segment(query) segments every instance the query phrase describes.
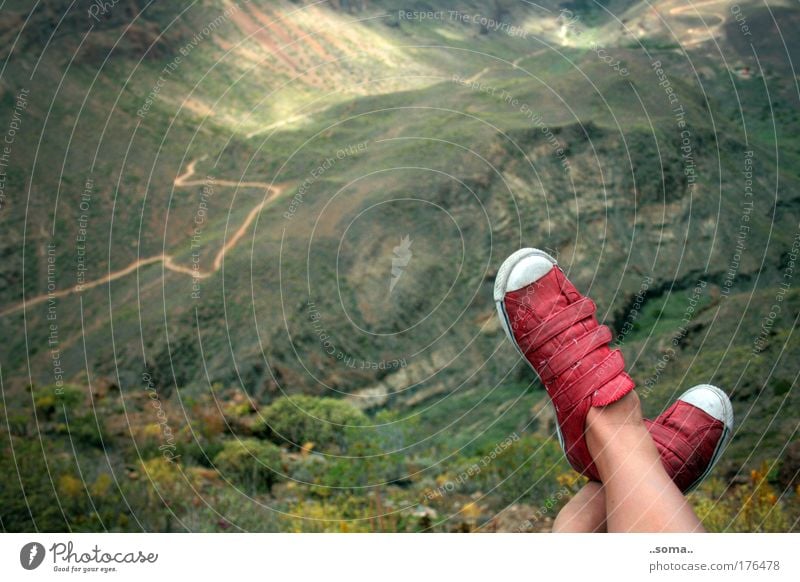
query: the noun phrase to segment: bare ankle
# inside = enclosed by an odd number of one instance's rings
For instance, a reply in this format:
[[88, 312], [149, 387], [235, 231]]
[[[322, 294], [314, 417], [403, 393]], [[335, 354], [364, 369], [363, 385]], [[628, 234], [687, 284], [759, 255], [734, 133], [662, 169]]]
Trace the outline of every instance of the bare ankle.
[[588, 450], [596, 464], [601, 479], [605, 482], [607, 476], [618, 470], [620, 464], [630, 460], [632, 454], [639, 455], [643, 458], [651, 458], [660, 466], [659, 457], [647, 428], [643, 421], [638, 395], [632, 391], [619, 400], [604, 407], [591, 408], [587, 415], [585, 436]]
[[590, 408], [586, 418], [586, 429], [587, 437], [591, 434], [600, 436], [610, 430], [615, 432], [627, 426], [634, 427], [644, 427], [639, 397], [635, 391], [631, 391], [620, 399], [606, 406]]

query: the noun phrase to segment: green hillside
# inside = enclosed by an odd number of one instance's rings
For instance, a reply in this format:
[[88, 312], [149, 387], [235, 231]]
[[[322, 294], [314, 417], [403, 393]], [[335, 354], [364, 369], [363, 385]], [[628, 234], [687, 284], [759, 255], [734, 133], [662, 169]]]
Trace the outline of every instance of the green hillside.
[[3, 500], [3, 530], [250, 531], [542, 531], [581, 482], [562, 458], [540, 386], [501, 332], [490, 296], [496, 270], [506, 255], [524, 245], [549, 249], [576, 285], [596, 300], [600, 316], [614, 331], [649, 414], [655, 415], [692, 384], [712, 382], [731, 394], [738, 423], [734, 440], [708, 484], [691, 497], [708, 527], [717, 530], [797, 530], [800, 513], [796, 323], [800, 310], [795, 263], [800, 245], [800, 125], [794, 30], [800, 11], [791, 3], [740, 3], [748, 35], [725, 0], [695, 6], [675, 0], [582, 2], [335, 2], [323, 3], [208, 0], [183, 5], [127, 0], [101, 10], [89, 2], [7, 3], [0, 13], [0, 130], [13, 137], [3, 160], [0, 263]]

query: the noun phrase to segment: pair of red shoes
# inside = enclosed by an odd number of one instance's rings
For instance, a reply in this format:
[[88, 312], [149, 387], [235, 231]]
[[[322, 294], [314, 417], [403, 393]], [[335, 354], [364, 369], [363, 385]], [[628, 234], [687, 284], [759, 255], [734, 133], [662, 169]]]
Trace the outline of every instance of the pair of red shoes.
[[[555, 407], [559, 439], [572, 468], [594, 480], [600, 479], [584, 437], [586, 417], [590, 407], [609, 405], [634, 389], [634, 383], [626, 372], [622, 352], [608, 348], [612, 338], [611, 330], [597, 322], [595, 304], [576, 290], [550, 255], [537, 249], [523, 249], [511, 255], [501, 266], [496, 277], [494, 296], [502, 325], [508, 337], [540, 377]], [[733, 411], [728, 397], [718, 388], [706, 384], [692, 387], [654, 421], [645, 420], [668, 474], [683, 492], [691, 490], [707, 476], [719, 458], [732, 433]]]

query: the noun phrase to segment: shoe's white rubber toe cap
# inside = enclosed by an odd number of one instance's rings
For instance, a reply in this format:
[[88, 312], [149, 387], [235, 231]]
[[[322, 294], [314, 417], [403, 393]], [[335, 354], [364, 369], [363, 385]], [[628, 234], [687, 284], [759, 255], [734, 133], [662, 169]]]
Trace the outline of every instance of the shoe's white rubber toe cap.
[[524, 258], [518, 262], [512, 270], [507, 281], [505, 291], [510, 292], [523, 288], [545, 276], [553, 268], [553, 264], [544, 257], [532, 255]]
[[521, 289], [545, 276], [557, 264], [556, 260], [546, 253], [537, 249], [525, 248], [514, 253], [505, 260], [499, 269], [496, 277], [494, 291], [494, 299], [497, 303], [502, 301], [506, 293]]

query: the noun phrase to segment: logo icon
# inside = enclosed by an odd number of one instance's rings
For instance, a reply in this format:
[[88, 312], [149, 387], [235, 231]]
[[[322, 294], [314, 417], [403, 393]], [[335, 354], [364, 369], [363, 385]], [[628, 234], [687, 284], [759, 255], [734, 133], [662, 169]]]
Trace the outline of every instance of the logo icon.
[[409, 235], [405, 235], [400, 241], [399, 245], [393, 248], [391, 276], [389, 287], [389, 293], [391, 294], [411, 259], [412, 255], [411, 248], [412, 241]]
[[37, 542], [29, 542], [23, 546], [20, 552], [20, 562], [23, 568], [27, 570], [33, 570], [40, 566], [45, 557], [45, 549], [43, 545]]

